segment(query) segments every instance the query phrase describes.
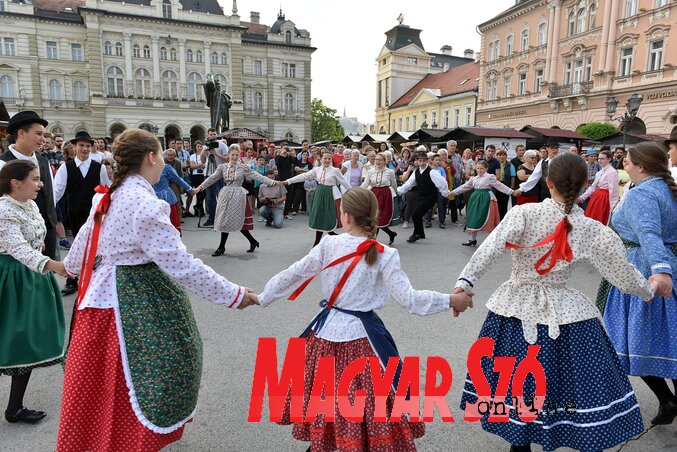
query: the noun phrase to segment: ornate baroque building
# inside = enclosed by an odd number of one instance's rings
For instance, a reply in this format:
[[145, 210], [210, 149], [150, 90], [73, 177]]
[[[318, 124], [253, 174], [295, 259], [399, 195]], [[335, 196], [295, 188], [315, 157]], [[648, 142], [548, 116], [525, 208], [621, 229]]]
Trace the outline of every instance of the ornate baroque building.
[[[448, 72], [454, 68], [474, 61], [474, 50], [466, 50], [463, 57], [452, 55], [452, 46], [444, 45], [438, 53], [426, 52], [420, 37], [421, 30], [410, 27], [401, 23], [385, 33], [386, 41], [377, 58], [377, 90], [374, 133], [391, 134], [397, 131], [416, 131], [424, 121], [430, 126], [433, 124], [432, 111], [437, 111], [436, 115], [440, 118], [444, 115], [444, 109], [432, 101], [419, 112], [420, 116], [400, 108], [394, 112], [393, 107], [396, 103], [400, 107], [410, 104], [411, 98], [406, 103], [396, 102], [427, 76]], [[428, 83], [421, 84], [421, 89], [426, 88], [432, 89], [433, 96], [441, 97], [435, 79], [428, 79]], [[476, 94], [471, 94], [472, 99], [467, 99], [467, 103], [472, 104], [473, 122]], [[426, 121], [421, 118], [429, 112], [431, 117]], [[465, 102], [460, 102], [459, 107], [465, 109]], [[407, 128], [402, 121], [409, 122]]]
[[310, 113], [311, 55], [314, 50], [308, 31], [300, 29], [281, 12], [272, 26], [260, 24], [258, 12], [252, 12], [249, 23], [241, 20], [234, 0], [231, 15], [226, 15], [216, 0], [0, 0], [0, 95], [11, 113], [24, 109], [36, 110], [50, 122], [49, 131], [72, 136], [81, 129], [93, 134], [115, 136], [128, 127], [142, 127], [156, 132], [161, 137], [189, 137], [203, 139], [209, 126], [209, 111], [205, 104], [202, 84], [207, 73], [213, 73], [232, 98], [231, 127], [246, 127], [266, 134], [271, 139], [299, 140], [310, 135]]
[[520, 128], [525, 125], [574, 129], [584, 123], [609, 121], [606, 111], [606, 101], [613, 96], [620, 102], [618, 114], [624, 111], [623, 105], [635, 91], [644, 97], [638, 116], [627, 130], [667, 135], [677, 124], [677, 38], [670, 36], [676, 33], [677, 1], [671, 0], [518, 0], [514, 6], [479, 26], [482, 37], [477, 123], [483, 126]]

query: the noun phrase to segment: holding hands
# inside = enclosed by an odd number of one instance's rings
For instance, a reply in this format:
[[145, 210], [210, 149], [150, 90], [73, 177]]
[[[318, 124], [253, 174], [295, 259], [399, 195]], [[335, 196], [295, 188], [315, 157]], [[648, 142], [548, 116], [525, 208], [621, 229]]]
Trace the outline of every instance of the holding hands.
[[658, 273], [648, 278], [649, 283], [654, 287], [655, 292], [655, 296], [665, 297], [669, 297], [673, 289], [672, 279], [671, 275], [664, 273]]
[[245, 288], [245, 294], [240, 305], [238, 305], [237, 309], [242, 310], [252, 305], [259, 305], [258, 296], [253, 289], [249, 288]]
[[468, 307], [473, 308], [473, 303], [472, 296], [475, 295], [471, 292], [465, 292], [462, 288], [458, 287], [453, 292], [450, 296], [450, 306], [453, 310], [454, 317], [458, 317], [460, 313], [465, 311]]
[[516, 189], [518, 190], [513, 190], [512, 195], [512, 196], [517, 197], [521, 196], [523, 193], [521, 189]]

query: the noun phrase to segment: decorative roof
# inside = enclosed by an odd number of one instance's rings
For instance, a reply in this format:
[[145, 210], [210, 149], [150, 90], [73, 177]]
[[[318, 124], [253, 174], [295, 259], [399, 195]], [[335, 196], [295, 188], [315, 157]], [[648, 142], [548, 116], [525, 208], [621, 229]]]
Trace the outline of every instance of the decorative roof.
[[432, 58], [429, 66], [433, 67], [443, 68], [445, 64], [449, 64], [449, 68], [453, 68], [461, 65], [469, 63], [474, 61], [474, 58], [468, 58], [459, 56], [455, 56], [446, 54], [432, 53], [428, 53]]
[[449, 136], [444, 138], [451, 139], [462, 139], [487, 138], [508, 138], [531, 139], [532, 135], [509, 128], [495, 128], [473, 127], [458, 127], [449, 133]]
[[[217, 0], [179, 0], [182, 6], [184, 11], [193, 11], [213, 14], [224, 15], [223, 11]], [[107, 0], [110, 1], [115, 1], [121, 3], [133, 4], [138, 5], [151, 6], [151, 0]]]
[[[281, 9], [280, 10], [276, 21], [270, 28], [270, 32], [273, 33], [279, 33], [283, 24], [284, 24], [289, 21], [287, 20], [286, 20], [285, 16]], [[299, 35], [299, 31], [295, 26], [294, 31], [295, 35]]]
[[420, 38], [420, 34], [422, 30], [409, 27], [409, 26], [400, 24], [400, 25], [394, 27], [385, 33], [387, 38], [386, 40], [385, 47], [392, 51], [394, 51], [412, 44], [414, 44], [423, 50], [425, 50]]
[[436, 74], [428, 74], [391, 105], [390, 108], [395, 108], [410, 104], [423, 89], [432, 90], [438, 89], [440, 93], [438, 98], [442, 98], [456, 94], [478, 90], [479, 63], [475, 62], [471, 62], [454, 68], [448, 71]]

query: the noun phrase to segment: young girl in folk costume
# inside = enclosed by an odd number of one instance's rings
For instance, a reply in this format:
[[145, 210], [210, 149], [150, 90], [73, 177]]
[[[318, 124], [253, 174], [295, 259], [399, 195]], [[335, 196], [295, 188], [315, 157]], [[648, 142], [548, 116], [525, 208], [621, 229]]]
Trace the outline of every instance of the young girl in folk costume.
[[200, 192], [223, 178], [225, 185], [218, 194], [214, 230], [222, 234], [218, 248], [211, 255], [215, 257], [223, 255], [225, 251], [225, 245], [230, 233], [239, 231], [246, 237], [250, 244], [249, 253], [253, 252], [259, 246], [259, 242], [254, 239], [250, 232], [254, 227], [252, 215], [252, 206], [249, 201], [248, 192], [243, 186], [243, 182], [247, 179], [258, 181], [267, 185], [275, 185], [275, 181], [264, 176], [253, 170], [249, 165], [240, 162], [240, 145], [232, 144], [229, 149], [229, 161], [218, 166], [213, 174], [206, 179], [195, 191]]
[[180, 207], [181, 203], [174, 191], [170, 185], [170, 181], [183, 188], [185, 192], [191, 195], [195, 193], [190, 185], [181, 178], [171, 164], [166, 163], [158, 181], [153, 186], [156, 196], [160, 199], [168, 203], [170, 207], [170, 222], [182, 236]]
[[65, 375], [57, 451], [156, 451], [181, 438], [184, 426], [194, 416], [200, 382], [202, 362], [202, 345], [185, 288], [215, 303], [238, 309], [256, 302], [256, 296], [248, 289], [231, 283], [188, 253], [170, 219], [168, 204], [155, 196], [152, 186], [159, 178], [165, 166], [159, 141], [151, 133], [138, 129], [128, 129], [115, 140], [115, 157], [118, 163], [116, 178], [110, 188], [100, 186], [93, 202], [93, 212], [77, 237], [64, 263], [68, 273], [81, 276]]
[[488, 168], [487, 162], [483, 160], [478, 160], [475, 164], [475, 170], [478, 174], [472, 177], [465, 183], [451, 192], [455, 196], [473, 190], [467, 203], [466, 210], [467, 221], [466, 222], [466, 229], [470, 234], [470, 238], [468, 242], [463, 243], [464, 246], [476, 246], [477, 240], [476, 241], [478, 231], [482, 230], [490, 232], [497, 226], [500, 220], [496, 197], [492, 191], [492, 188], [496, 189], [502, 193], [509, 195], [519, 196], [521, 190], [514, 190], [497, 180], [496, 176], [487, 172]]
[[[341, 215], [346, 234], [327, 237], [305, 257], [271, 279], [258, 299], [263, 306], [287, 297], [295, 298], [315, 275], [326, 268], [320, 275], [323, 295], [328, 299], [321, 302], [322, 309], [303, 335], [307, 340], [306, 348], [304, 410], [306, 411], [317, 366], [321, 357], [334, 356], [337, 381], [351, 361], [362, 357], [378, 356], [383, 366], [389, 357], [399, 355], [391, 337], [374, 311], [384, 306], [390, 296], [412, 314], [425, 315], [446, 311], [451, 307], [457, 312], [463, 312], [473, 301], [463, 292], [451, 295], [425, 290], [413, 289], [406, 274], [401, 270], [398, 251], [375, 241], [378, 203], [374, 194], [369, 190], [359, 187], [347, 191], [343, 196]], [[311, 442], [309, 449], [316, 452], [337, 450], [369, 450], [406, 451], [415, 450], [414, 439], [424, 435], [424, 424], [411, 423], [405, 418], [390, 422], [374, 422], [374, 395], [369, 368], [356, 376], [349, 390], [351, 401], [359, 388], [367, 392], [363, 422], [350, 422], [335, 412], [335, 422], [326, 422], [321, 415], [312, 423], [295, 422], [292, 435], [298, 440]], [[291, 424], [288, 404], [283, 417], [283, 424]], [[392, 407], [394, 394], [391, 390], [387, 406]]]
[[[622, 242], [612, 230], [586, 216], [575, 203], [587, 177], [586, 163], [578, 155], [567, 153], [550, 160], [547, 183], [553, 197], [540, 202], [513, 207], [475, 253], [460, 275], [456, 287], [473, 291], [478, 280], [507, 249], [513, 249], [513, 266], [510, 280], [501, 285], [488, 300], [487, 307], [490, 311], [479, 335], [495, 340], [494, 357], [516, 357], [516, 364], [525, 359], [529, 344], [541, 346], [536, 358], [542, 364], [546, 378], [545, 406], [550, 414], [541, 412], [532, 423], [522, 422], [515, 410], [525, 413], [535, 391], [534, 377], [528, 374], [523, 387], [526, 402], [515, 408], [513, 394], [520, 389], [508, 386], [506, 402], [509, 407], [509, 422], [489, 422], [485, 415], [481, 420], [483, 429], [502, 437], [512, 445], [511, 451], [529, 451], [531, 443], [541, 444], [546, 451], [566, 447], [584, 451], [602, 451], [623, 442], [643, 431], [642, 417], [632, 388], [600, 320], [594, 304], [581, 292], [565, 287], [574, 267], [586, 261], [624, 290], [650, 301], [654, 288], [634, 266], [628, 263]], [[493, 372], [494, 361], [485, 359], [482, 363], [482, 371], [494, 395], [500, 374]], [[467, 378], [460, 408], [478, 401], [476, 385]], [[570, 415], [564, 411], [565, 404], [576, 404]]]
[[602, 169], [596, 173], [595, 178], [593, 182], [578, 200], [579, 205], [583, 203], [588, 199], [590, 199], [585, 210], [585, 215], [607, 225], [612, 212], [619, 201], [619, 178], [618, 173], [611, 163], [613, 158], [611, 151], [604, 150], [599, 153], [598, 161]]
[[314, 247], [321, 241], [323, 231], [335, 236], [333, 230], [342, 227], [340, 215], [341, 192], [337, 185], [341, 185], [346, 189], [351, 189], [350, 185], [345, 179], [338, 168], [332, 167], [332, 153], [325, 151], [321, 157], [321, 165], [316, 167], [309, 171], [295, 176], [279, 184], [288, 185], [308, 180], [316, 180], [318, 185], [313, 195], [312, 207], [309, 213], [309, 227], [316, 231]]
[[397, 204], [393, 198], [396, 196], [397, 186], [397, 180], [394, 170], [387, 168], [383, 153], [378, 153], [375, 158], [375, 168], [368, 171], [362, 187], [369, 188], [375, 195], [378, 202], [378, 210], [379, 214], [377, 222], [377, 227], [385, 232], [389, 237], [389, 245], [393, 244], [397, 233], [391, 230], [390, 226], [394, 218], [399, 218], [399, 209], [395, 209]]

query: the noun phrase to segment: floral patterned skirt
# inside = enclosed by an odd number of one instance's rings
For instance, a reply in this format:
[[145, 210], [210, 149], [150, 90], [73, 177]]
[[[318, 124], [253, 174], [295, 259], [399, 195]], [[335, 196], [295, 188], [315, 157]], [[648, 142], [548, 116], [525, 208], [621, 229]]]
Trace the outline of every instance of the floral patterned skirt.
[[[416, 451], [414, 439], [422, 437], [425, 432], [425, 424], [411, 422], [404, 418], [397, 422], [374, 422], [375, 398], [371, 381], [370, 371], [367, 364], [367, 369], [355, 377], [349, 389], [349, 397], [354, 400], [356, 390], [364, 390], [366, 399], [363, 423], [345, 420], [337, 410], [334, 422], [325, 422], [324, 417], [320, 414], [313, 423], [303, 422], [294, 423], [292, 435], [296, 440], [309, 441], [312, 452], [365, 450], [382, 452], [399, 451]], [[304, 415], [306, 412], [319, 359], [324, 356], [331, 356], [335, 358], [335, 370], [337, 379], [341, 376], [348, 365], [356, 358], [376, 356], [367, 337], [345, 342], [333, 342], [316, 337], [313, 332], [309, 334], [306, 347], [304, 402]], [[288, 399], [282, 418], [281, 424], [286, 425], [290, 424], [290, 403]], [[390, 413], [394, 402], [394, 394], [392, 391], [386, 403], [387, 412]]]
[[120, 450], [129, 451], [155, 451], [181, 438], [185, 423], [192, 419], [197, 401], [202, 365], [202, 351], [201, 342], [186, 293], [156, 265], [152, 263], [135, 266], [117, 266], [116, 271], [119, 308], [106, 309], [88, 308], [77, 312], [65, 372], [63, 397], [57, 451], [81, 450], [96, 451]]

